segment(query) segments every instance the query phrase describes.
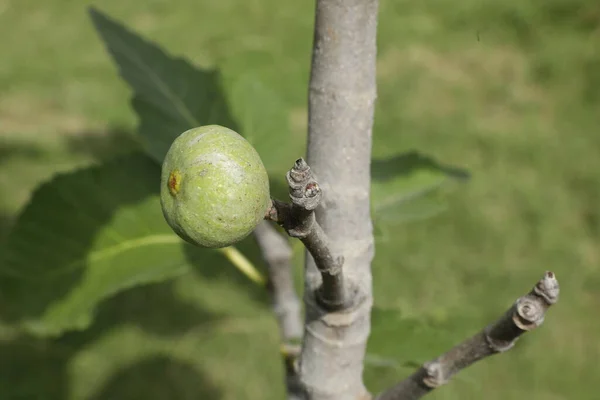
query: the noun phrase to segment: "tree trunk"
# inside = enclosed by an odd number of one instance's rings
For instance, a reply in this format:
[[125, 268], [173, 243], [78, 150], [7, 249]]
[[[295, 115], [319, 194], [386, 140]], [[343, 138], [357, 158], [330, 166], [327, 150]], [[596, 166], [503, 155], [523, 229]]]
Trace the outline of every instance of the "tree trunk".
[[307, 160], [315, 175], [323, 192], [323, 199], [317, 211], [317, 220], [329, 238], [332, 253], [342, 256], [346, 300], [341, 308], [334, 311], [324, 308], [317, 300], [316, 294], [323, 280], [308, 252], [306, 258], [305, 294], [306, 322], [302, 349], [299, 362], [299, 376], [310, 400], [352, 400], [369, 397], [362, 380], [363, 364], [370, 327], [370, 313], [372, 302], [372, 282], [370, 266], [374, 253], [374, 243], [370, 213], [370, 167], [372, 140], [372, 128], [376, 95], [376, 35], [378, 0], [317, 0], [312, 65], [309, 93], [309, 130]]

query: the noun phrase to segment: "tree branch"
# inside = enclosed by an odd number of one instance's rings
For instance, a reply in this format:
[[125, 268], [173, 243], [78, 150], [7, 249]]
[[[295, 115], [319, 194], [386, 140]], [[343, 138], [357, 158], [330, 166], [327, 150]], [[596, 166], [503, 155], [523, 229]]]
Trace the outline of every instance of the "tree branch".
[[518, 299], [508, 311], [496, 321], [471, 338], [456, 346], [446, 353], [435, 359], [426, 363], [412, 375], [387, 391], [379, 395], [375, 400], [414, 400], [420, 398], [436, 388], [448, 382], [451, 377], [472, 364], [489, 356], [511, 349], [519, 337], [524, 333], [532, 330], [541, 325], [547, 309], [558, 301], [559, 291], [559, 285], [553, 272], [546, 272], [544, 276], [528, 294]]
[[254, 236], [268, 269], [269, 280], [268, 285], [273, 309], [278, 322], [282, 339], [282, 352], [286, 373], [286, 386], [289, 400], [302, 400], [304, 396], [295, 365], [296, 359], [299, 352], [297, 349], [303, 335], [303, 321], [301, 315], [301, 305], [295, 290], [292, 269], [292, 251], [285, 237], [278, 233], [267, 221], [263, 221], [254, 231]]
[[355, 400], [370, 397], [362, 381], [363, 365], [370, 328], [370, 312], [372, 304], [372, 287], [371, 264], [374, 252], [370, 202], [370, 170], [374, 108], [376, 94], [375, 73], [378, 0], [317, 0], [309, 93], [309, 108], [307, 160], [319, 182], [322, 193], [321, 205], [315, 211], [316, 219], [329, 240], [327, 246], [333, 255], [343, 255], [343, 285], [345, 289], [343, 307], [333, 311], [318, 300], [326, 284], [309, 250], [306, 257], [304, 298], [306, 322], [299, 364], [299, 375], [309, 400]]
[[317, 297], [321, 305], [328, 310], [334, 310], [342, 308], [345, 304], [345, 291], [342, 267], [343, 263], [343, 257], [336, 257], [332, 254], [327, 236], [316, 220], [314, 211], [318, 206], [321, 200], [321, 189], [311, 173], [311, 169], [301, 157], [287, 173], [287, 179], [292, 205], [276, 200], [272, 200], [272, 206], [266, 217], [280, 224], [290, 236], [300, 239], [312, 256], [322, 277], [322, 284]]

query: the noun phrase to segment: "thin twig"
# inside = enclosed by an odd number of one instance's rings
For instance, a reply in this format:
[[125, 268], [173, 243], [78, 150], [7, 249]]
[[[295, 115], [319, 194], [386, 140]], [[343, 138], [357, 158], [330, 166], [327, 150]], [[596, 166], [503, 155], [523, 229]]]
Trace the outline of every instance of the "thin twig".
[[474, 363], [489, 356], [511, 349], [519, 337], [524, 333], [534, 329], [542, 324], [545, 314], [549, 307], [558, 301], [559, 291], [559, 284], [553, 272], [546, 272], [542, 278], [528, 294], [518, 299], [508, 311], [496, 321], [471, 338], [456, 346], [446, 353], [435, 359], [426, 363], [413, 374], [403, 381], [378, 396], [375, 400], [414, 400], [420, 398], [436, 388], [448, 382], [452, 376]]
[[267, 266], [269, 278], [268, 284], [273, 310], [276, 316], [282, 339], [281, 351], [286, 371], [286, 383], [288, 400], [302, 400], [304, 396], [295, 365], [296, 359], [299, 352], [298, 348], [303, 334], [303, 324], [300, 301], [295, 291], [292, 266], [292, 250], [286, 238], [279, 233], [267, 221], [263, 221], [254, 231], [254, 237], [261, 251], [262, 258]]
[[321, 200], [321, 189], [312, 174], [310, 168], [303, 158], [299, 158], [287, 175], [287, 179], [292, 205], [273, 199], [271, 208], [267, 213], [266, 218], [274, 221], [281, 225], [290, 236], [300, 239], [312, 256], [322, 276], [322, 284], [317, 297], [322, 306], [327, 310], [337, 310], [345, 306], [345, 290], [342, 269], [343, 257], [333, 255], [330, 248], [328, 237], [316, 220], [314, 212]]

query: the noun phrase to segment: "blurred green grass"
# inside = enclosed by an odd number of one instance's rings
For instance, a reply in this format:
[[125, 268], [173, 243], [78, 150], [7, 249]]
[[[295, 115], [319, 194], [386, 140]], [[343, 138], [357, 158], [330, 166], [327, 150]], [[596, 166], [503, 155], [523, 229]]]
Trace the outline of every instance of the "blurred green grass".
[[[446, 163], [470, 169], [471, 182], [448, 194], [450, 211], [433, 219], [398, 226], [379, 239], [373, 268], [376, 305], [399, 317], [369, 347], [377, 356], [422, 361], [484, 326], [531, 286], [547, 268], [555, 272], [562, 285], [562, 297], [540, 330], [524, 337], [513, 351], [481, 362], [429, 397], [433, 399], [595, 399], [600, 351], [600, 321], [593, 317], [600, 304], [600, 4], [594, 0], [464, 1], [433, 0], [428, 2], [382, 0], [379, 30], [378, 98], [373, 155], [385, 158], [414, 148]], [[278, 334], [266, 304], [228, 282], [228, 274], [217, 273], [225, 264], [213, 266], [215, 277], [193, 274], [168, 284], [135, 289], [105, 303], [93, 328], [54, 340], [15, 337], [9, 326], [0, 327], [0, 399], [74, 399], [165, 398], [280, 399], [283, 387], [277, 348]], [[129, 106], [129, 93], [91, 27], [84, 1], [54, 0], [44, 2], [0, 0], [0, 38], [1, 65], [0, 69], [0, 235], [4, 235], [14, 215], [27, 199], [32, 188], [55, 173], [102, 160], [137, 147], [132, 134], [137, 119]], [[184, 55], [198, 66], [219, 66], [226, 86], [244, 74], [252, 74], [275, 89], [289, 112], [290, 126], [297, 137], [305, 135], [306, 97], [312, 36], [313, 3], [261, 1], [168, 1], [125, 2], [105, 0], [95, 5], [176, 55]], [[370, 387], [375, 391], [409, 373], [410, 369], [366, 369]]]

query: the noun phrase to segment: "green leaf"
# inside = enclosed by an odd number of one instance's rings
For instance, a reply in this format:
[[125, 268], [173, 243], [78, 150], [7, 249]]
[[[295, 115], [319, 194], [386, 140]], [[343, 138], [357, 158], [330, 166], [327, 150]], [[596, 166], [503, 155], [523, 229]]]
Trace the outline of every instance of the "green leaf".
[[258, 151], [268, 171], [286, 171], [297, 157], [302, 156], [304, 149], [301, 137], [293, 137], [290, 133], [287, 109], [278, 93], [250, 73], [243, 74], [232, 83], [227, 97], [218, 70], [198, 69], [185, 60], [172, 57], [156, 45], [140, 37], [96, 9], [90, 8], [92, 19], [109, 52], [118, 66], [121, 75], [135, 93], [131, 103], [139, 118], [139, 132], [146, 150], [158, 163], [162, 161], [173, 140], [187, 129], [208, 124], [219, 124], [234, 130], [244, 136]]
[[440, 190], [450, 183], [469, 179], [468, 171], [442, 165], [429, 157], [413, 151], [385, 159], [376, 159], [372, 161], [372, 208], [375, 224], [381, 232], [385, 232], [386, 226], [418, 219], [424, 219], [438, 214], [446, 209], [443, 197]]
[[305, 148], [301, 145], [299, 138], [294, 138], [290, 133], [287, 110], [281, 97], [271, 88], [251, 73], [246, 73], [234, 81], [230, 95], [232, 111], [241, 127], [240, 133], [252, 144], [261, 156], [266, 167], [269, 171], [287, 171], [292, 165], [294, 160], [302, 156]]
[[155, 161], [142, 154], [134, 154], [108, 163], [61, 175], [38, 188], [18, 219], [8, 238], [0, 267], [0, 292], [5, 309], [2, 315], [37, 334], [54, 335], [70, 329], [83, 329], [89, 325], [94, 308], [102, 300], [115, 293], [140, 284], [165, 280], [189, 270], [189, 247], [175, 235], [165, 221], [161, 209], [158, 195], [160, 171]]
[[139, 117], [139, 130], [145, 150], [157, 161], [161, 163], [173, 140], [183, 132], [194, 127], [210, 124], [219, 124], [239, 132], [239, 128], [231, 116], [222, 88], [220, 75], [217, 70], [197, 69], [184, 59], [171, 57], [156, 45], [142, 38], [94, 8], [90, 8], [91, 18], [107, 49], [118, 66], [121, 75], [134, 92], [132, 104]]

